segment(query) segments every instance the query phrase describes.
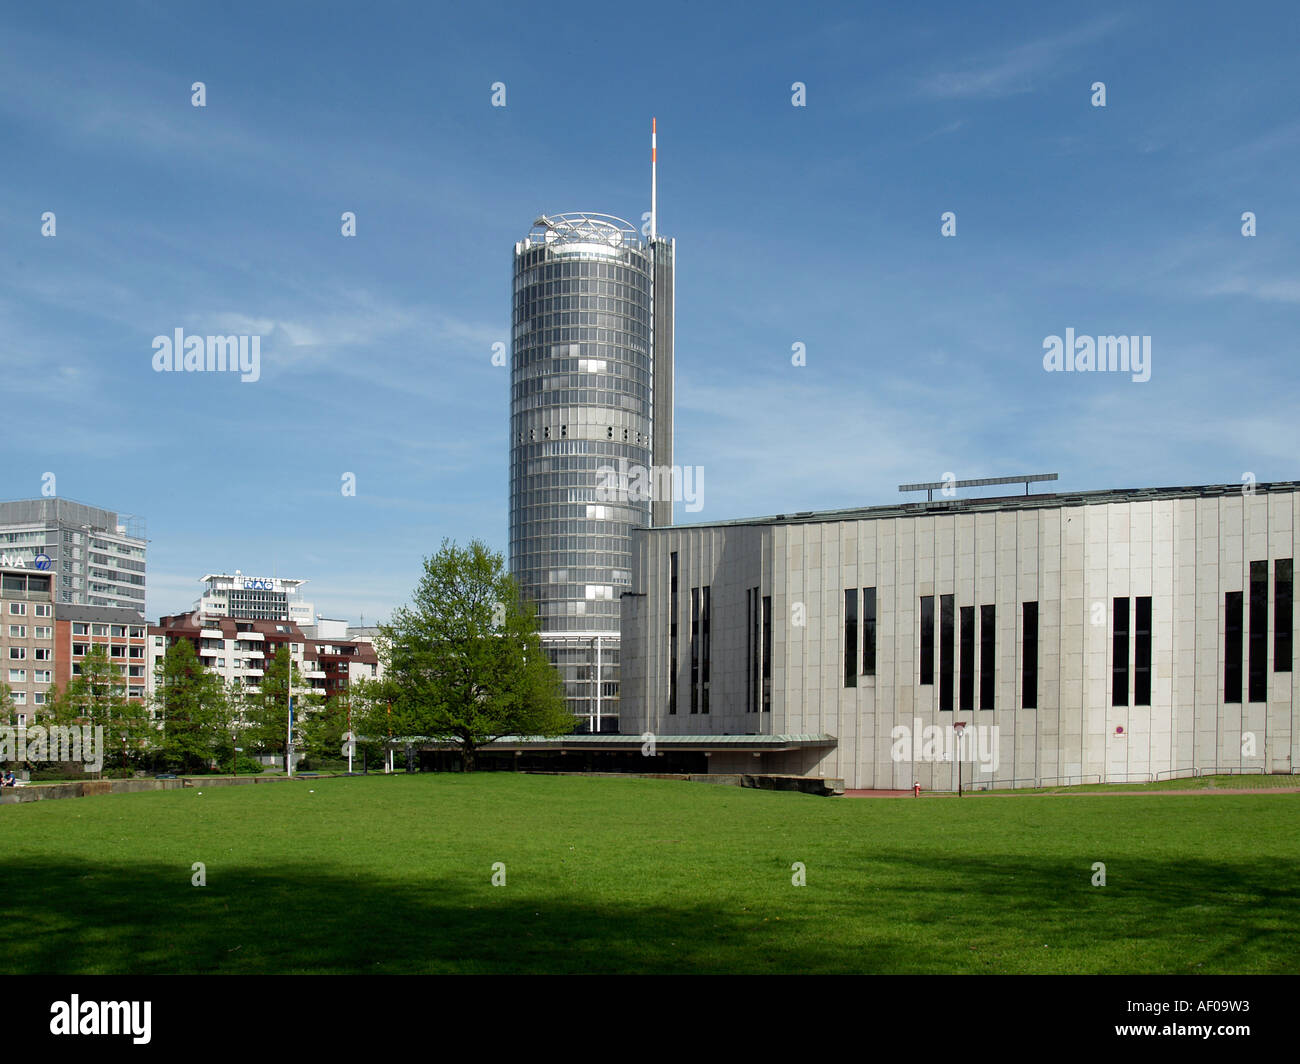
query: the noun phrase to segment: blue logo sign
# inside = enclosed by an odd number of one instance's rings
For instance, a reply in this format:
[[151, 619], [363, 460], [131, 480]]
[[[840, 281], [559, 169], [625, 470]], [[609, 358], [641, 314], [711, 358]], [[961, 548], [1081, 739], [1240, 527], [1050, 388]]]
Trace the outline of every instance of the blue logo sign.
[[40, 553], [35, 556], [34, 561], [35, 568], [42, 571], [47, 570], [51, 567], [51, 560], [50, 556], [44, 553]]
[[242, 588], [252, 590], [274, 590], [274, 581], [270, 579], [244, 579]]

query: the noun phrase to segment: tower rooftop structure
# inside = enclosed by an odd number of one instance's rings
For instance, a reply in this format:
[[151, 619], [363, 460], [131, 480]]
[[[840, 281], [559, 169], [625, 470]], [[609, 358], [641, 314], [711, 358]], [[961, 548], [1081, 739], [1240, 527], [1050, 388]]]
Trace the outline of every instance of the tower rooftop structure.
[[586, 212], [567, 212], [560, 214], [539, 216], [534, 222], [527, 239], [527, 246], [545, 245], [552, 247], [560, 254], [585, 252], [608, 255], [613, 249], [642, 247], [643, 242], [636, 227], [626, 220], [610, 215]]

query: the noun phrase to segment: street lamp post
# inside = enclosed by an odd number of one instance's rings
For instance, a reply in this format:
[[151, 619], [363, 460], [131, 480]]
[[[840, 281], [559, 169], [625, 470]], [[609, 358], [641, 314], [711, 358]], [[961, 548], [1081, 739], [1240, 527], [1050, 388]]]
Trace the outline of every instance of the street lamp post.
[[349, 777], [353, 772], [353, 760], [356, 744], [356, 739], [352, 723], [351, 693], [349, 688], [344, 690], [342, 696], [345, 700], [347, 716], [348, 764], [348, 771]]
[[286, 680], [287, 718], [288, 723], [286, 745], [286, 774], [292, 778], [293, 713], [292, 680], [293, 659], [291, 647], [286, 643], [286, 647], [289, 651], [288, 656]]
[[961, 740], [967, 723], [958, 721], [953, 726], [956, 733], [957, 741], [954, 757], [957, 763], [958, 785], [958, 792], [959, 798], [962, 797], [962, 781], [961, 756], [962, 752], [961, 745]]

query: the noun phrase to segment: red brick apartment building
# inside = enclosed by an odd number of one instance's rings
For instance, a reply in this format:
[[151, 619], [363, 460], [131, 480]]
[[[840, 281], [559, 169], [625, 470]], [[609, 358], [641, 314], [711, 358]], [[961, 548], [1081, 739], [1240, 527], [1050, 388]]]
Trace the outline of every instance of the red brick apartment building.
[[256, 687], [280, 648], [287, 646], [296, 666], [312, 692], [331, 698], [346, 692], [354, 679], [377, 675], [379, 658], [370, 642], [308, 638], [297, 624], [287, 620], [241, 619], [222, 616], [199, 618], [194, 612], [162, 617], [158, 625], [148, 626], [150, 690], [155, 664], [162, 659], [169, 647], [182, 638], [190, 641], [204, 666], [228, 682], [237, 681], [246, 686]]
[[115, 665], [131, 701], [142, 702], [147, 698], [149, 683], [148, 626], [143, 615], [127, 607], [87, 606], [62, 604], [56, 607], [54, 659], [56, 684], [61, 687], [73, 677], [80, 674], [81, 662], [95, 645], [105, 646], [111, 664]]

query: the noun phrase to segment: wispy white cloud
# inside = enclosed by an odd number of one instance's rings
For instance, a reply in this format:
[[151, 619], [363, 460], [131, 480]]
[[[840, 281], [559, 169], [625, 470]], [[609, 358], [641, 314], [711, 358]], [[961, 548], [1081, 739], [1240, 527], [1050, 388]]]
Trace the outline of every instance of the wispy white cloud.
[[918, 139], [916, 143], [924, 143], [937, 138], [950, 135], [964, 128], [966, 124], [965, 120], [960, 119], [944, 124]]
[[1074, 69], [1078, 64], [1070, 58], [1071, 51], [1093, 44], [1113, 31], [1122, 21], [1117, 15], [1093, 22], [1066, 33], [1037, 39], [1001, 52], [971, 60], [954, 69], [935, 71], [920, 81], [922, 95], [943, 99], [966, 98], [997, 98], [1032, 91], [1036, 88], [1035, 79], [1054, 70]]
[[1243, 295], [1264, 302], [1300, 303], [1300, 277], [1276, 277], [1265, 279], [1254, 279], [1237, 276], [1212, 286], [1207, 291], [1207, 295]]

